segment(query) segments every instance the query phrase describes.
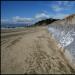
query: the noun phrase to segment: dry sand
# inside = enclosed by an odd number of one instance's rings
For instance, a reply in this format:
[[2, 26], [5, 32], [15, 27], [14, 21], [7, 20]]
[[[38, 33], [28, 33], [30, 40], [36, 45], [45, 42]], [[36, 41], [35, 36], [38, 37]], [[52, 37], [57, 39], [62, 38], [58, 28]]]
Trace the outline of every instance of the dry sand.
[[35, 27], [20, 29], [8, 30], [8, 29], [6, 30], [2, 30], [1, 35], [1, 73], [4, 74], [71, 74], [75, 73], [75, 70], [69, 65], [67, 61], [64, 57], [63, 53], [62, 53], [60, 48], [58, 47], [56, 42], [55, 41], [52, 37], [50, 33], [48, 32], [47, 27], [43, 27], [39, 26], [41, 27]]

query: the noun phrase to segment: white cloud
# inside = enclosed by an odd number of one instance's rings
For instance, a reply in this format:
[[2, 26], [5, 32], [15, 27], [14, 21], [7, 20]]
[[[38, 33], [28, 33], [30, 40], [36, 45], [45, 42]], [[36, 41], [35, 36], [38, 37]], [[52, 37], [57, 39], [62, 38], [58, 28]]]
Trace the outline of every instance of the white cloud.
[[32, 22], [33, 19], [32, 18], [28, 18], [17, 16], [16, 16], [11, 19], [15, 22]]
[[62, 1], [64, 5], [68, 5], [69, 3], [69, 1]]
[[9, 19], [1, 19], [1, 23], [7, 23], [5, 22], [14, 23], [32, 23], [42, 20], [49, 18], [49, 15], [44, 13], [41, 13], [37, 14], [33, 17], [35, 18], [29, 18], [17, 16], [13, 17], [12, 18], [8, 20]]
[[63, 8], [58, 5], [53, 5], [52, 8], [54, 11], [58, 12], [63, 10]]
[[39, 21], [40, 20], [46, 19], [50, 17], [49, 15], [44, 13], [39, 13], [41, 14], [36, 14], [35, 17], [35, 19]]
[[69, 3], [69, 1], [55, 1], [59, 4], [57, 5], [63, 5], [61, 4], [65, 5], [68, 5]]
[[52, 8], [55, 12], [59, 12], [67, 10], [71, 10], [71, 8], [75, 5], [75, 1], [56, 1], [56, 4], [52, 4], [51, 8], [52, 6]]
[[3, 22], [7, 23], [5, 22], [14, 23], [32, 23], [42, 20], [50, 18], [57, 18], [55, 19], [59, 18], [57, 19], [62, 19], [67, 16], [69, 15], [67, 14], [65, 14], [61, 12], [57, 12], [62, 10], [63, 9], [58, 6], [55, 6], [53, 7], [55, 11], [58, 11], [54, 14], [55, 13], [50, 13], [50, 15], [45, 11], [44, 11], [41, 13], [36, 14], [33, 18], [29, 18], [17, 16], [13, 17], [12, 18], [8, 20], [9, 19], [1, 19], [1, 23], [5, 23]]
[[69, 14], [58, 13], [54, 15], [57, 15], [52, 17], [56, 19], [59, 18], [57, 19], [62, 19], [69, 15]]

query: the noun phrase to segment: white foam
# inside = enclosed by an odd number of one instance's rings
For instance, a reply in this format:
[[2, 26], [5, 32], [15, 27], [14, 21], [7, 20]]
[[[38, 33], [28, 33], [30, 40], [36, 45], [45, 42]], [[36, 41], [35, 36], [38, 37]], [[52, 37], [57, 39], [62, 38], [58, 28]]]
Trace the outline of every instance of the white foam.
[[[74, 34], [75, 32], [74, 33], [72, 31], [67, 32], [67, 34], [65, 33], [65, 31], [60, 31], [60, 30], [55, 29], [56, 28], [50, 27], [50, 28], [48, 28], [49, 32], [51, 32], [55, 38], [59, 41], [59, 43], [64, 47], [68, 46], [70, 44], [73, 42], [74, 38], [72, 37], [72, 35], [75, 35], [75, 34]], [[73, 34], [72, 34], [73, 33]]]
[[63, 47], [67, 46], [72, 43], [74, 39], [70, 34], [71, 33], [67, 33], [66, 35], [61, 38], [60, 42]]
[[64, 29], [66, 30], [62, 29], [64, 30], [59, 30], [59, 26], [58, 28], [53, 27], [49, 27], [49, 29], [48, 29], [51, 34], [52, 32], [52, 34], [54, 37], [58, 42], [58, 46], [61, 47], [66, 48], [65, 53], [64, 53], [66, 57], [70, 62], [71, 63], [74, 65], [75, 65], [75, 32], [73, 28], [70, 30], [68, 30]]

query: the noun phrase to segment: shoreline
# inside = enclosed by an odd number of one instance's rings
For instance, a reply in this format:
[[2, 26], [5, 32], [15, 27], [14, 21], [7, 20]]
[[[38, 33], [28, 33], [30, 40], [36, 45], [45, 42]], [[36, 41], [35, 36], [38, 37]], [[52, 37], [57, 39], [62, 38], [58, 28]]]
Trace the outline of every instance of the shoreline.
[[[75, 72], [71, 66], [70, 68], [70, 66], [65, 58], [64, 57], [62, 52], [61, 54], [61, 49], [56, 46], [58, 45], [55, 39], [53, 39], [51, 34], [49, 33], [47, 28], [49, 27], [47, 26], [39, 26], [41, 27], [32, 28], [28, 29], [31, 31], [26, 30], [26, 34], [25, 32], [22, 36], [20, 32], [19, 36], [12, 35], [14, 36], [11, 37], [3, 38], [0, 40], [4, 42], [1, 42], [4, 44], [2, 45], [1, 46], [1, 71], [2, 75], [4, 73], [9, 74], [7, 73], [11, 73], [14, 74], [12, 73], [27, 74], [43, 74], [41, 73], [46, 74], [64, 74], [68, 73], [66, 74], [71, 73], [69, 74], [75, 73]], [[9, 32], [14, 34], [14, 32], [10, 32], [9, 30]], [[32, 33], [30, 32], [35, 31]], [[5, 42], [7, 43], [4, 43]]]

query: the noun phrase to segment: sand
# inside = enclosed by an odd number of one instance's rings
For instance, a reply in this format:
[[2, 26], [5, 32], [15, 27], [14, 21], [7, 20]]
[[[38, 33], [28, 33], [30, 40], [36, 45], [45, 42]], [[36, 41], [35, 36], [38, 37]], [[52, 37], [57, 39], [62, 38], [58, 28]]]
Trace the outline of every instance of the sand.
[[56, 42], [52, 36], [48, 31], [47, 26], [38, 26], [40, 27], [36, 26], [38, 27], [34, 27], [19, 29], [13, 29], [2, 30], [1, 35], [1, 74], [71, 74], [75, 73], [75, 70], [69, 65], [67, 60], [65, 58], [62, 51], [63, 51], [63, 50], [59, 48]]

